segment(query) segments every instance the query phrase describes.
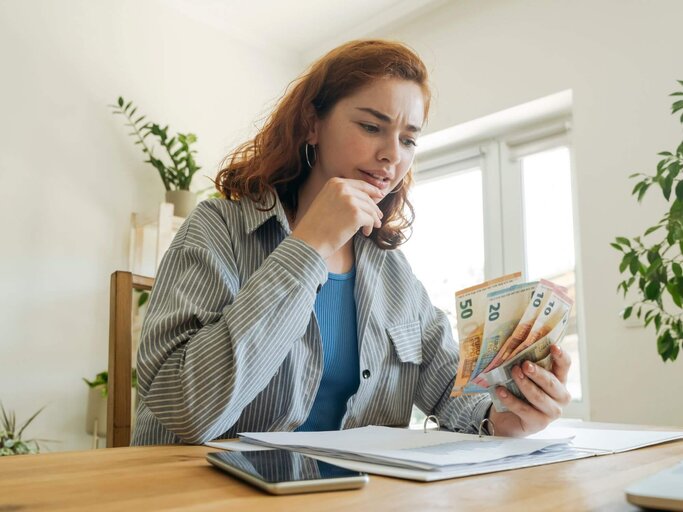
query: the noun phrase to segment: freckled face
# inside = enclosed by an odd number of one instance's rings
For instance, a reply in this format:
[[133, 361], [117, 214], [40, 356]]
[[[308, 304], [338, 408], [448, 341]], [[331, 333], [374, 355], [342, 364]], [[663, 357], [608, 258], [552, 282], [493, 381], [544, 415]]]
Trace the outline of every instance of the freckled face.
[[364, 180], [387, 193], [397, 186], [411, 167], [414, 157], [416, 140], [424, 121], [424, 96], [419, 85], [411, 81], [390, 78], [376, 80], [352, 95], [340, 100], [324, 118], [317, 120], [307, 142], [317, 145], [317, 156], [311, 175], [322, 182], [334, 177]]

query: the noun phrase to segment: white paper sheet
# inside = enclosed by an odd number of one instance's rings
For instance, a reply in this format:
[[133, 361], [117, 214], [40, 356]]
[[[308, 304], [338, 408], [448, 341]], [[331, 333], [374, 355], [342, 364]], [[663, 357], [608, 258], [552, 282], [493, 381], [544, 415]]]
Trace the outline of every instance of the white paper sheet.
[[584, 427], [579, 424], [575, 427], [567, 427], [560, 424], [552, 424], [543, 431], [528, 437], [532, 439], [552, 439], [569, 436], [573, 437], [571, 444], [574, 448], [605, 453], [617, 453], [675, 440], [683, 438], [683, 431], [630, 430], [625, 430], [621, 428], [610, 428], [608, 423], [606, 428], [596, 428]]

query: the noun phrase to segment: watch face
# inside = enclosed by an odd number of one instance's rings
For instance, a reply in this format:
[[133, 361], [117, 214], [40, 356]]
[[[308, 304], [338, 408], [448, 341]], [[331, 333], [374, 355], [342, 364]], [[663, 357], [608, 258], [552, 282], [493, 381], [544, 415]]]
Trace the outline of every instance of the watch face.
[[353, 477], [364, 475], [358, 472], [349, 470], [314, 459], [302, 454], [285, 450], [261, 450], [263, 451], [240, 452], [216, 452], [215, 456], [222, 461], [266, 482], [273, 483], [288, 481], [299, 481]]

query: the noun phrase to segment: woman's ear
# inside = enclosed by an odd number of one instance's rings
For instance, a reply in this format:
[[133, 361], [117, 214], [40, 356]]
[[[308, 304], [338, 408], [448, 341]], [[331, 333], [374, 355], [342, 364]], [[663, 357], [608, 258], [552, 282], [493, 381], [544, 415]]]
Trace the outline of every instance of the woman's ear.
[[308, 132], [306, 136], [306, 143], [313, 145], [317, 145], [318, 142], [319, 124], [320, 121], [312, 105], [310, 105], [306, 110], [305, 114], [304, 114], [308, 128]]

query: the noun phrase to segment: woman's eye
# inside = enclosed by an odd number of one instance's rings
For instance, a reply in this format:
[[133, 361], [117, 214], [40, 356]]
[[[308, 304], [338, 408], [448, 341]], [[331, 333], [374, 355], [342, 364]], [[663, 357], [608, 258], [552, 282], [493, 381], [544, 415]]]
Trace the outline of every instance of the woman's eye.
[[369, 124], [363, 123], [359, 123], [360, 125], [366, 132], [371, 133], [376, 133], [380, 130], [377, 126]]
[[417, 145], [417, 144], [415, 140], [411, 138], [405, 138], [401, 140], [404, 146], [411, 147], [409, 146], [416, 147]]

